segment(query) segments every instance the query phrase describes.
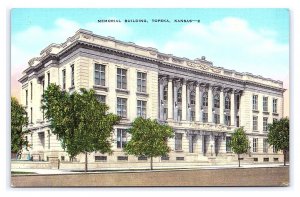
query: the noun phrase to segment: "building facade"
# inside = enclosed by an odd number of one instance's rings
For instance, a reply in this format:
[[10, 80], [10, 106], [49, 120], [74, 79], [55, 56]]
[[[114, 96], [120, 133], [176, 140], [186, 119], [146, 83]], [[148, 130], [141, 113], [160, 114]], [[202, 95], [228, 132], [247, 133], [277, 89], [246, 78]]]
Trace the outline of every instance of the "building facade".
[[[51, 44], [41, 52], [39, 57], [34, 58], [29, 61], [29, 66], [23, 73], [23, 77], [19, 80], [22, 84], [22, 103], [26, 108], [30, 124], [27, 128], [32, 132], [26, 136], [31, 146], [28, 151], [23, 151], [23, 157], [38, 160], [46, 160], [51, 156], [57, 156], [62, 161], [69, 161], [69, 155], [61, 148], [60, 143], [49, 128], [49, 122], [45, 119], [41, 106], [42, 94], [50, 83], [58, 84], [63, 89], [67, 91], [77, 91], [81, 88], [94, 89], [100, 101], [106, 103], [109, 107], [109, 111], [122, 117], [120, 124], [115, 127], [113, 134], [113, 155], [94, 153], [89, 154], [89, 161], [111, 164], [134, 163], [140, 163], [148, 160], [149, 158], [128, 156], [121, 150], [130, 138], [126, 130], [130, 127], [130, 123], [138, 116], [155, 119], [174, 128], [175, 137], [167, 142], [171, 149], [169, 157], [155, 158], [155, 163], [207, 163], [225, 163], [236, 162], [236, 158], [228, 145], [231, 139], [231, 135], [237, 127], [244, 127], [250, 141], [248, 154], [243, 155], [243, 160], [251, 162], [280, 162], [284, 159], [282, 155], [267, 144], [267, 124], [283, 117], [283, 82], [247, 73], [241, 73], [236, 71], [214, 66], [212, 62], [206, 60], [204, 56], [198, 59], [192, 60], [162, 53], [153, 48], [139, 46], [131, 42], [123, 42], [110, 37], [103, 37], [86, 30], [80, 29], [71, 37], [61, 44]], [[78, 155], [77, 162], [83, 161], [84, 156]]]

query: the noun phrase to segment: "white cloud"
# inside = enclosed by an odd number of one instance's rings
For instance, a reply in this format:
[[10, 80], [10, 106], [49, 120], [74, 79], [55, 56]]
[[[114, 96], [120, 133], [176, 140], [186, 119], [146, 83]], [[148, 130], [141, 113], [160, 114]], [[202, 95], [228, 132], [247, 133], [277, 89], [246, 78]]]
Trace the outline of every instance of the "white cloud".
[[284, 80], [288, 74], [288, 68], [289, 48], [288, 44], [283, 44], [276, 41], [276, 34], [274, 31], [266, 29], [255, 30], [244, 20], [237, 18], [231, 17], [216, 21], [209, 24], [203, 24], [193, 23], [185, 25], [181, 30], [170, 36], [169, 40], [164, 44], [162, 52], [169, 53], [182, 57], [187, 57], [192, 59], [204, 56], [209, 60], [213, 61], [214, 65], [236, 70], [242, 72], [251, 72], [255, 74], [273, 78], [274, 76], [278, 77], [278, 73], [282, 74], [280, 78], [276, 78], [274, 79]]

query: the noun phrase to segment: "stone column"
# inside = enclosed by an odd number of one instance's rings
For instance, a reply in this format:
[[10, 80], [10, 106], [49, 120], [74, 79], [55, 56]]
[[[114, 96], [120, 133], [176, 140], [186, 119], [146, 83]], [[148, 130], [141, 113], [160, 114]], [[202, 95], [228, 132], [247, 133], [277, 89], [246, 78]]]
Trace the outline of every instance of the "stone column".
[[201, 117], [203, 117], [203, 113], [202, 108], [203, 106], [202, 105], [203, 97], [202, 99], [203, 94], [203, 90], [204, 92], [203, 87], [198, 86], [200, 87], [199, 97], [200, 97], [199, 101], [199, 105], [200, 109], [199, 116], [200, 122], [203, 122], [203, 118]]
[[190, 114], [191, 110], [190, 95], [191, 91], [190, 88], [191, 90], [190, 86], [190, 82], [187, 87], [187, 115], [186, 113], [187, 117], [187, 120], [190, 121]]
[[199, 83], [196, 84], [195, 99], [195, 120], [196, 122], [200, 121], [200, 111], [201, 113], [200, 104], [200, 90]]
[[163, 91], [164, 85], [163, 87], [164, 83], [164, 79], [162, 77], [159, 81], [159, 103], [158, 101], [159, 109], [159, 116], [160, 120], [163, 120], [164, 107], [163, 102]]
[[209, 85], [208, 94], [208, 123], [212, 123], [213, 119], [212, 108], [212, 98], [213, 100], [212, 91], [212, 87], [213, 86]]
[[224, 102], [225, 104], [224, 97], [224, 93], [223, 88], [221, 88], [220, 93], [220, 124], [224, 124]]
[[[174, 106], [173, 104], [174, 108], [174, 119], [176, 122], [178, 118], [178, 100], [177, 96], [178, 92], [178, 86], [179, 88], [178, 83], [177, 81], [174, 81], [174, 88], [173, 86], [174, 90], [174, 96], [173, 94], [174, 102]], [[177, 105], [177, 106], [175, 106], [175, 102]]]
[[235, 97], [234, 90], [232, 90], [231, 94], [231, 98], [230, 100], [231, 104], [230, 108], [231, 120], [231, 126], [235, 126], [235, 121], [236, 117], [235, 110]]
[[173, 118], [173, 80], [170, 76], [168, 79], [168, 104], [167, 102], [168, 108], [168, 120], [172, 120]]
[[184, 80], [183, 79], [182, 90], [182, 121], [186, 121], [187, 119], [186, 120], [187, 108], [187, 102], [186, 98], [187, 98], [186, 81]]

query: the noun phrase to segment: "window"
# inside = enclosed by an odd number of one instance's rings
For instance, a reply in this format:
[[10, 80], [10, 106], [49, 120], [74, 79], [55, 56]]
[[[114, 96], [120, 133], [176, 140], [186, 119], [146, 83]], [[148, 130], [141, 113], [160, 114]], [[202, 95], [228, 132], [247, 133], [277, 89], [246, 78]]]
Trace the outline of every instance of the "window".
[[253, 95], [253, 110], [258, 110], [258, 95]]
[[141, 117], [146, 118], [146, 101], [138, 100], [137, 101], [137, 117]]
[[214, 106], [215, 108], [219, 108], [220, 106], [220, 98], [219, 94], [215, 94], [214, 97]]
[[230, 109], [230, 100], [229, 95], [226, 95], [225, 100], [225, 109], [228, 110]]
[[196, 135], [191, 135], [189, 139], [189, 151], [190, 153], [194, 153], [196, 149], [196, 144], [197, 140]]
[[263, 161], [265, 162], [269, 162], [269, 158], [264, 158]]
[[45, 82], [46, 81], [42, 80], [42, 90], [44, 96], [45, 85]]
[[96, 95], [97, 100], [101, 103], [104, 103], [105, 105], [106, 101], [106, 96], [104, 95]]
[[32, 125], [33, 121], [33, 110], [31, 106], [30, 111], [30, 122]]
[[30, 94], [31, 97], [30, 97], [32, 101], [33, 95], [33, 86], [31, 81], [30, 86], [30, 92], [31, 96]]
[[182, 134], [180, 133], [175, 133], [175, 150], [182, 150]]
[[163, 94], [163, 100], [166, 101], [167, 101], [168, 97], [168, 89], [167, 84], [165, 87], [164, 85]]
[[258, 138], [253, 138], [253, 152], [257, 152], [258, 142]]
[[147, 157], [145, 156], [140, 156], [139, 155], [138, 160], [147, 160]]
[[47, 131], [48, 143], [48, 149], [50, 149], [50, 139], [51, 135], [50, 134], [50, 130]]
[[169, 157], [167, 156], [162, 156], [161, 158], [162, 162], [164, 160], [169, 160]]
[[195, 121], [195, 111], [190, 111], [190, 121]]
[[74, 86], [74, 64], [72, 64], [71, 67], [71, 86]]
[[263, 111], [266, 112], [268, 111], [268, 97], [263, 97]]
[[240, 106], [240, 95], [237, 95], [236, 99], [237, 99], [236, 103], [237, 101], [237, 110], [239, 110]]
[[180, 161], [184, 160], [184, 157], [175, 157], [177, 158], [175, 159]]
[[253, 130], [256, 131], [258, 130], [258, 117], [257, 116], [253, 116]]
[[137, 91], [140, 92], [144, 92], [145, 94], [146, 90], [146, 83], [147, 75], [146, 73], [138, 72], [137, 73]]
[[267, 117], [263, 117], [263, 131], [265, 131], [266, 132], [268, 128], [268, 118]]
[[126, 146], [127, 138], [127, 131], [124, 129], [117, 129], [117, 148], [124, 148], [125, 144]]
[[225, 115], [224, 117], [224, 121], [225, 125], [230, 126], [230, 122], [231, 118], [230, 115]]
[[117, 101], [117, 115], [123, 117], [121, 118], [126, 118], [127, 116], [127, 99], [125, 98], [119, 98], [118, 96]]
[[118, 155], [117, 160], [122, 161], [127, 161], [128, 160], [128, 156], [119, 156]]
[[105, 65], [97, 64], [95, 64], [95, 69], [94, 73], [95, 77], [94, 75], [95, 79], [94, 79], [95, 81], [95, 85], [104, 86], [105, 86]]
[[61, 161], [65, 161], [65, 156], [61, 156]]
[[231, 144], [231, 137], [226, 137], [226, 152], [232, 152], [230, 142]]
[[239, 127], [240, 127], [240, 125], [239, 116], [236, 116], [236, 126]]
[[127, 70], [125, 69], [117, 68], [117, 88], [120, 89], [127, 89]]
[[47, 73], [48, 87], [50, 84], [50, 72]]
[[182, 88], [179, 88], [177, 92], [177, 102], [180, 103], [182, 102]]
[[202, 98], [203, 102], [202, 100], [202, 105], [204, 106], [208, 106], [208, 93], [206, 92], [204, 92]]
[[43, 132], [39, 132], [38, 135], [39, 141], [42, 147], [44, 148], [45, 146], [45, 133]]
[[277, 113], [277, 99], [273, 99], [273, 113]]
[[166, 120], [167, 120], [167, 118], [168, 108], [164, 108], [163, 115], [163, 119]]
[[95, 156], [95, 162], [100, 161], [107, 161], [107, 156]]
[[195, 91], [192, 91], [190, 94], [190, 103], [191, 105], [195, 105]]
[[208, 121], [208, 113], [204, 113], [203, 111], [203, 115], [202, 119], [204, 123], [207, 123]]
[[276, 147], [274, 145], [273, 147], [273, 153], [277, 153], [278, 151]]
[[264, 138], [263, 141], [263, 152], [266, 153], [268, 152], [268, 143], [267, 138]]
[[218, 114], [214, 114], [214, 123], [216, 124], [220, 124], [220, 115]]
[[182, 110], [180, 109], [178, 109], [177, 120], [177, 121], [181, 121], [182, 119]]
[[25, 90], [26, 98], [26, 107], [28, 104], [28, 90]]
[[66, 71], [64, 68], [62, 71], [62, 88], [65, 89], [66, 89]]

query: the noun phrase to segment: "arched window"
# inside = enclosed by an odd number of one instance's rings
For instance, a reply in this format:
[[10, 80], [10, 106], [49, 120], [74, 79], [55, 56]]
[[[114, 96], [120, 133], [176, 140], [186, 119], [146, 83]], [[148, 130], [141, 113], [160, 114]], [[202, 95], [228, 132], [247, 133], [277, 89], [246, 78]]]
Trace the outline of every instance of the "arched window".
[[230, 109], [230, 99], [228, 95], [225, 97], [225, 109]]
[[208, 93], [206, 92], [204, 92], [202, 98], [202, 105], [204, 106], [208, 106]]
[[220, 106], [220, 97], [218, 93], [217, 92], [214, 96], [214, 106], [215, 108], [219, 108]]
[[182, 88], [180, 87], [177, 92], [177, 102], [180, 103], [182, 102]]
[[168, 97], [168, 89], [167, 84], [165, 87], [164, 85], [163, 94], [163, 100], [166, 101], [167, 101]]
[[195, 91], [191, 91], [190, 96], [190, 104], [193, 105], [195, 104]]

